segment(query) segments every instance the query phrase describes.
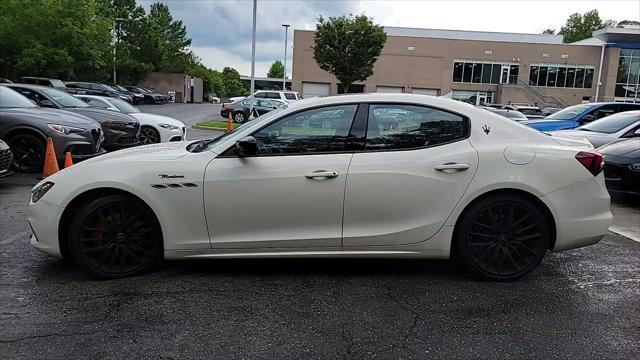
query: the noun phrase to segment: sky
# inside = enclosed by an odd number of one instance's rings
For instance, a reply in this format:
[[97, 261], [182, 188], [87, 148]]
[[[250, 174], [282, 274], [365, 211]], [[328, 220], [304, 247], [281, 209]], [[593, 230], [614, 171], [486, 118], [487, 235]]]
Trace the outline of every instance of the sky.
[[[293, 29], [314, 30], [319, 15], [326, 17], [353, 14], [365, 14], [373, 18], [375, 23], [385, 26], [526, 33], [539, 33], [548, 28], [559, 30], [571, 13], [582, 13], [596, 8], [603, 20], [640, 20], [640, 0], [604, 0], [596, 1], [574, 0], [496, 0], [486, 1], [450, 0], [446, 1], [434, 0], [257, 0], [255, 76], [265, 77], [272, 62], [283, 59], [285, 34], [282, 24], [289, 24], [287, 59], [287, 76], [291, 77]], [[183, 21], [192, 40], [191, 50], [210, 68], [221, 70], [226, 66], [232, 66], [244, 75], [250, 75], [251, 61], [252, 0], [158, 0], [168, 5], [174, 18]], [[147, 10], [155, 0], [136, 0]]]

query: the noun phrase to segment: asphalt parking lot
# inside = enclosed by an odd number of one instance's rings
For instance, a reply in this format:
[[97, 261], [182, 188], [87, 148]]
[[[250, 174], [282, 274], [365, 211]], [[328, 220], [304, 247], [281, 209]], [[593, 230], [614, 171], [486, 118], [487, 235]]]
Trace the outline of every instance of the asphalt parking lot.
[[[346, 260], [226, 260], [164, 263], [156, 272], [133, 278], [111, 281], [96, 281], [77, 271], [75, 265], [40, 254], [28, 244], [29, 229], [25, 213], [31, 187], [36, 181], [33, 176], [18, 175], [0, 180], [0, 358], [20, 358], [231, 358], [609, 358], [639, 358], [640, 333], [640, 243], [612, 233], [592, 247], [547, 255], [539, 269], [514, 283], [487, 283], [474, 280], [456, 261]], [[621, 207], [640, 208], [640, 204], [624, 202]]]

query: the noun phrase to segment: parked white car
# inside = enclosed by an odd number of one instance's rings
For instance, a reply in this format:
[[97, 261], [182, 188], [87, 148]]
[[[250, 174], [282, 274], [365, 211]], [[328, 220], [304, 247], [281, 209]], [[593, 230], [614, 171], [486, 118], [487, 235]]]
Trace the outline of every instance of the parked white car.
[[33, 246], [49, 255], [71, 258], [94, 275], [105, 278], [128, 276], [148, 269], [159, 259], [201, 259], [257, 257], [362, 257], [447, 258], [455, 251], [472, 271], [482, 278], [501, 281], [517, 279], [537, 267], [548, 250], [556, 251], [596, 244], [606, 232], [612, 220], [602, 169], [603, 157], [595, 152], [571, 145], [518, 123], [458, 101], [420, 95], [379, 93], [307, 99], [285, 108], [276, 109], [216, 139], [152, 145], [123, 150], [82, 162], [44, 179], [33, 188], [29, 212]]
[[557, 137], [580, 138], [587, 139], [596, 148], [600, 147], [610, 142], [625, 138], [639, 137], [640, 123], [640, 110], [633, 110], [614, 114], [586, 124], [570, 130], [560, 130], [549, 133]]
[[149, 113], [143, 113], [136, 107], [126, 102], [116, 98], [96, 96], [92, 95], [74, 95], [93, 107], [120, 112], [130, 115], [137, 119], [140, 124], [139, 142], [143, 144], [149, 144], [165, 142], [183, 141], [186, 140], [186, 127], [183, 122], [174, 118], [167, 116]]
[[[294, 101], [301, 100], [300, 96], [299, 96], [298, 92], [290, 91], [266, 90], [258, 90], [254, 92], [254, 98], [259, 99], [267, 99], [271, 100], [275, 99], [283, 101], [287, 103]], [[228, 99], [230, 102], [234, 102], [242, 100], [249, 97], [233, 97]]]

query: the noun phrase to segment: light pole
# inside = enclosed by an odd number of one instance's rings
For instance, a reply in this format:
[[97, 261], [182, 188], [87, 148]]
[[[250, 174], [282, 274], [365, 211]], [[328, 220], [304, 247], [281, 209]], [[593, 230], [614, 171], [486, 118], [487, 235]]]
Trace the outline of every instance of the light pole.
[[114, 18], [112, 23], [113, 35], [113, 41], [114, 45], [113, 50], [113, 83], [116, 84], [116, 50], [119, 38], [118, 37], [116, 28], [118, 20], [119, 21], [128, 21], [128, 19], [122, 18]]
[[287, 54], [287, 50], [288, 32], [289, 24], [282, 24], [282, 25], [285, 29], [285, 33], [284, 62], [283, 80], [282, 89], [283, 91], [286, 90], [286, 74]]
[[253, 14], [252, 37], [252, 50], [251, 71], [250, 94], [250, 116], [253, 114], [254, 104], [253, 105], [254, 99], [255, 77], [255, 49], [256, 27], [257, 0], [253, 0]]

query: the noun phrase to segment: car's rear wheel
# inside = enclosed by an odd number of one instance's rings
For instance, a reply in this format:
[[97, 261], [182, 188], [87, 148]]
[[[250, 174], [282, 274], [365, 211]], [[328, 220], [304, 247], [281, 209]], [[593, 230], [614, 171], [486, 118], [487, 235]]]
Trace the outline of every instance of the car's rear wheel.
[[73, 259], [92, 274], [100, 278], [118, 278], [138, 274], [150, 268], [162, 257], [162, 236], [159, 224], [153, 212], [143, 203], [137, 199], [122, 195], [110, 195], [89, 202], [76, 213], [70, 227], [69, 246]]
[[35, 172], [42, 171], [45, 155], [45, 144], [42, 139], [32, 134], [23, 133], [11, 137], [7, 142], [13, 153], [13, 159], [12, 168], [18, 172]]
[[242, 123], [245, 122], [247, 117], [243, 112], [239, 111], [237, 113], [236, 111], [233, 115], [234, 122], [238, 123]]
[[152, 144], [159, 143], [161, 140], [160, 135], [158, 131], [152, 127], [148, 126], [145, 126], [141, 127], [140, 132], [138, 136], [138, 139], [141, 144]]
[[498, 281], [507, 281], [516, 279], [528, 273], [538, 266], [545, 255], [551, 238], [551, 233], [548, 222], [544, 214], [535, 203], [523, 197], [511, 195], [498, 195], [488, 197], [479, 201], [468, 209], [463, 216], [456, 233], [457, 246], [460, 256], [468, 268], [477, 275], [487, 280]]

